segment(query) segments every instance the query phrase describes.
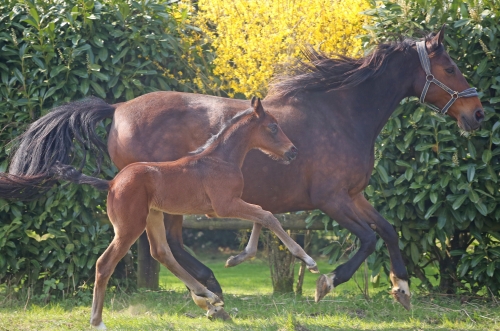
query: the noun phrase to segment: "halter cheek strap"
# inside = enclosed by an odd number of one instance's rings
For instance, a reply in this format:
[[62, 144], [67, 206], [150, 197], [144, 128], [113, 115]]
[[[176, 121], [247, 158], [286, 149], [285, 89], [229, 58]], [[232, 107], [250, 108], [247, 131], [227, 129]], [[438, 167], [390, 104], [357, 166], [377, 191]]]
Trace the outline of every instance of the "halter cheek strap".
[[[427, 52], [426, 48], [425, 41], [419, 41], [421, 42], [416, 42], [417, 50], [421, 64], [425, 72], [426, 76], [426, 82], [423, 89], [422, 93], [420, 97], [420, 103], [424, 104], [430, 108], [442, 114], [445, 114], [457, 99], [463, 97], [477, 97], [478, 95], [476, 88], [469, 88], [461, 92], [454, 91], [438, 80], [432, 75], [431, 70], [430, 61]], [[441, 109], [434, 105], [425, 103], [425, 98], [428, 90], [431, 83], [435, 84], [450, 94], [451, 98], [445, 106]]]

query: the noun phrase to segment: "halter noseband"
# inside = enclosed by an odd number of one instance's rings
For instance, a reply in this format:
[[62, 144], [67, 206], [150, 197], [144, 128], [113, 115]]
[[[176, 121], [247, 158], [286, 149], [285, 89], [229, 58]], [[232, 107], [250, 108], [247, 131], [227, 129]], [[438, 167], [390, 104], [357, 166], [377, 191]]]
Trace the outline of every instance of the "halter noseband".
[[[429, 59], [426, 48], [426, 41], [419, 41], [421, 42], [416, 42], [417, 50], [421, 64], [425, 72], [426, 76], [426, 82], [420, 97], [420, 103], [421, 103], [438, 112], [442, 114], [446, 114], [446, 113], [454, 102], [459, 98], [464, 97], [473, 97], [478, 95], [476, 88], [468, 88], [461, 92], [454, 91], [438, 80], [431, 74], [431, 68]], [[445, 106], [441, 109], [434, 105], [425, 103], [424, 99], [425, 99], [428, 90], [431, 83], [435, 84], [450, 94], [451, 98]]]

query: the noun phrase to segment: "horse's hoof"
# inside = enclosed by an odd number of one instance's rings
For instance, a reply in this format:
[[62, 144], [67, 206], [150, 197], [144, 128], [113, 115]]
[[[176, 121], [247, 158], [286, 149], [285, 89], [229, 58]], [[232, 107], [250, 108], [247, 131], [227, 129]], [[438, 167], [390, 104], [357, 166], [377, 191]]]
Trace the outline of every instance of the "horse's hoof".
[[209, 301], [211, 305], [221, 307], [219, 306], [224, 306], [224, 304], [223, 300], [221, 300], [218, 296], [214, 294], [214, 297], [209, 299]]
[[229, 320], [231, 320], [231, 318], [229, 314], [225, 311], [223, 307], [213, 306], [211, 306], [209, 310], [208, 310], [206, 314], [207, 318], [212, 320], [219, 319], [224, 321]]
[[315, 266], [308, 267], [310, 266], [307, 267], [310, 272], [316, 274], [320, 272], [317, 266], [317, 264], [313, 265]]
[[225, 266], [227, 268], [235, 266], [241, 263], [240, 261], [239, 263], [237, 258], [239, 255], [235, 256], [230, 256], [227, 260]]
[[204, 296], [195, 294], [192, 290], [191, 292], [190, 290], [191, 296], [196, 305], [205, 310], [209, 310], [211, 306], [223, 306], [224, 304], [223, 300], [219, 299], [221, 298], [215, 294], [211, 292], [210, 292], [209, 296]]
[[411, 308], [411, 304], [410, 299], [411, 299], [410, 295], [409, 295], [405, 293], [399, 289], [396, 289], [391, 291], [392, 296], [396, 299], [395, 300], [399, 302], [406, 310], [410, 310]]
[[91, 326], [96, 330], [107, 330], [107, 329], [104, 323], [101, 321], [99, 325], [96, 326], [94, 325]]
[[323, 274], [318, 278], [316, 286], [315, 295], [315, 300], [316, 304], [318, 302], [328, 294], [333, 288], [333, 281], [334, 275], [331, 279], [328, 275]]

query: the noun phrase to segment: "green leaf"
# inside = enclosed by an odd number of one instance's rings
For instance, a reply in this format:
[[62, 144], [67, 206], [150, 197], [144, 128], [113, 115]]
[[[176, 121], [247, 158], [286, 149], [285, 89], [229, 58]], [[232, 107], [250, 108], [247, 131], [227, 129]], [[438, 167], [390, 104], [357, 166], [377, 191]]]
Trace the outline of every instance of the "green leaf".
[[379, 175], [382, 181], [387, 184], [388, 182], [389, 184], [389, 178], [385, 169], [381, 164], [378, 164], [376, 168]]
[[435, 192], [431, 192], [429, 195], [429, 197], [432, 203], [435, 204], [437, 200], [438, 196], [439, 195]]
[[489, 277], [493, 277], [495, 270], [495, 262], [490, 262], [492, 263], [489, 263], [486, 270]]
[[[424, 217], [425, 219], [429, 219], [440, 207], [442, 203], [441, 202], [437, 202], [439, 203], [434, 204], [429, 208]], [[442, 228], [441, 226], [440, 230]], [[444, 224], [443, 225], [444, 227]]]
[[468, 196], [469, 195], [464, 194], [462, 195], [461, 195], [456, 199], [452, 205], [452, 208], [455, 210], [457, 210], [463, 203]]
[[475, 205], [476, 209], [484, 216], [487, 216], [488, 212], [486, 205], [482, 202], [477, 202]]
[[437, 226], [439, 230], [443, 229], [446, 224], [447, 220], [445, 217], [439, 217], [438, 219]]
[[420, 253], [417, 246], [414, 242], [411, 242], [410, 246], [411, 248], [411, 257], [414, 264], [417, 265], [420, 259]]
[[482, 161], [486, 164], [488, 164], [492, 157], [492, 154], [491, 150], [487, 149], [486, 148], [483, 152], [482, 157]]
[[415, 204], [422, 200], [427, 194], [427, 191], [423, 191], [421, 192], [415, 196], [414, 200], [413, 198], [413, 203]]
[[465, 25], [469, 23], [470, 21], [470, 19], [461, 19], [456, 21], [455, 20], [454, 27], [455, 28], [457, 28]]
[[469, 182], [472, 182], [474, 178], [475, 174], [475, 164], [469, 164], [467, 170], [467, 177]]
[[474, 189], [471, 188], [469, 191], [469, 198], [471, 202], [476, 203], [479, 201], [479, 196]]
[[69, 243], [71, 244], [67, 244], [65, 248], [65, 252], [68, 254], [69, 254], [74, 251], [75, 246], [73, 245], [75, 244]]
[[97, 83], [93, 81], [89, 80], [90, 84], [96, 93], [102, 98], [106, 98], [106, 94], [102, 87]]

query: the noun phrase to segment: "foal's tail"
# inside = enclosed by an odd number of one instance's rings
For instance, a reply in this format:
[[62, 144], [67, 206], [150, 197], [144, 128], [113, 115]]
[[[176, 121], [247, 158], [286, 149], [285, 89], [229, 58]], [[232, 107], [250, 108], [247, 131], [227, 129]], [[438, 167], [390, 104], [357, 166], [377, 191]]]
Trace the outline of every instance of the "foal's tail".
[[0, 173], [0, 198], [27, 200], [33, 200], [45, 192], [57, 181], [52, 169], [58, 161], [61, 164], [70, 164], [76, 154], [75, 147], [75, 142], [82, 147], [83, 156], [79, 166], [84, 167], [88, 153], [96, 158], [98, 173], [106, 153], [105, 144], [96, 133], [96, 124], [103, 119], [113, 117], [115, 107], [98, 98], [92, 97], [53, 108], [53, 110], [30, 125], [27, 131], [14, 141], [15, 152], [11, 152], [11, 162], [8, 173]]
[[99, 190], [109, 190], [109, 181], [85, 175], [73, 167], [69, 165], [64, 165], [58, 162], [52, 167], [51, 172], [54, 179], [66, 180], [78, 184], [87, 184], [92, 186]]

